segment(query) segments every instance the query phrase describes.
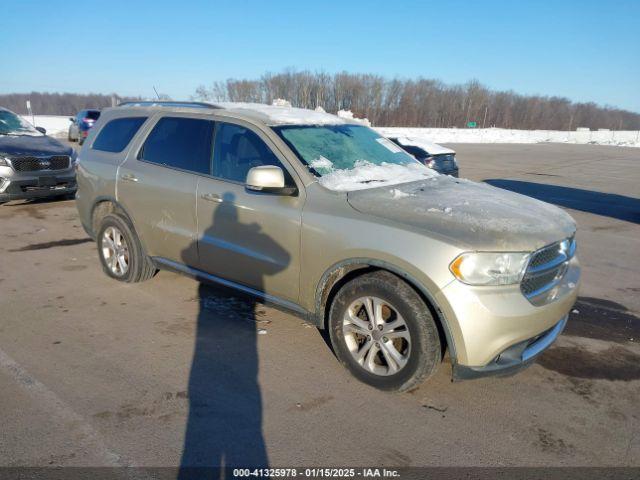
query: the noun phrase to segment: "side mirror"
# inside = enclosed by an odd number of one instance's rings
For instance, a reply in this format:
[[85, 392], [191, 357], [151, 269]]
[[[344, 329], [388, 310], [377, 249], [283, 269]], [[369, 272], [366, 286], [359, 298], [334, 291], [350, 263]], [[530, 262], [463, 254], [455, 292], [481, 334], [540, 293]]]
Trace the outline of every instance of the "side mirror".
[[36, 126], [35, 129], [41, 133], [44, 134], [46, 134], [46, 129], [42, 127]]
[[283, 195], [293, 195], [298, 192], [296, 187], [286, 187], [283, 170], [277, 166], [258, 166], [250, 169], [247, 174], [245, 185], [248, 190]]
[[75, 117], [69, 117], [69, 121], [73, 123], [75, 123], [76, 120]]

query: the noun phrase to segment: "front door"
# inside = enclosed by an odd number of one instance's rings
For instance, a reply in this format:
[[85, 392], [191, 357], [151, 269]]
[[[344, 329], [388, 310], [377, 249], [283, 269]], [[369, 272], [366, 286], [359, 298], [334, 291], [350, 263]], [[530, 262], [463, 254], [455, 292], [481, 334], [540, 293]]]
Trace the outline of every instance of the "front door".
[[200, 269], [219, 277], [294, 302], [298, 302], [299, 284], [299, 248], [302, 207], [304, 203], [304, 189], [295, 196], [286, 196], [245, 190], [244, 182], [249, 168], [262, 165], [274, 165], [283, 168], [288, 182], [295, 184], [285, 159], [275, 154], [266, 137], [245, 125], [217, 122], [216, 127], [213, 169], [213, 177], [199, 177], [197, 190], [198, 246]]

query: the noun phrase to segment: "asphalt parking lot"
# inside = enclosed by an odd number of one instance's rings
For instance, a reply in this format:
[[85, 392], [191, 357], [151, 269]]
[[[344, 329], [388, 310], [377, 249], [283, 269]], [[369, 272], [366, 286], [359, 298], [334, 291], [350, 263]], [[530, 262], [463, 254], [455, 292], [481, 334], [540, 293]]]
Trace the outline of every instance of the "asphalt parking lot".
[[356, 382], [337, 362], [319, 333], [298, 318], [221, 289], [201, 286], [192, 280], [165, 271], [143, 284], [123, 285], [107, 278], [101, 271], [95, 247], [80, 226], [73, 201], [13, 202], [0, 208], [0, 466], [32, 466], [170, 466], [207, 461], [234, 465], [266, 460], [273, 466], [493, 466], [530, 465], [640, 466], [640, 149], [579, 145], [464, 145], [452, 145], [457, 150], [462, 176], [529, 194], [567, 208], [578, 224], [578, 254], [584, 267], [581, 295], [564, 334], [536, 365], [514, 377], [450, 383], [450, 365], [443, 364], [433, 379], [411, 393], [388, 395]]

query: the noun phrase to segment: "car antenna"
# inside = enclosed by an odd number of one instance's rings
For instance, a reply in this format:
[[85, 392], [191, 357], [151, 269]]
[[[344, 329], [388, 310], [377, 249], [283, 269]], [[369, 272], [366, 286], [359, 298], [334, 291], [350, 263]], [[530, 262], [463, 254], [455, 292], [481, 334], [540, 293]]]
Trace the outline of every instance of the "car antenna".
[[160, 99], [161, 101], [160, 95], [159, 95], [157, 90], [156, 90], [155, 86], [152, 86], [153, 89], [156, 94], [156, 95], [159, 101]]

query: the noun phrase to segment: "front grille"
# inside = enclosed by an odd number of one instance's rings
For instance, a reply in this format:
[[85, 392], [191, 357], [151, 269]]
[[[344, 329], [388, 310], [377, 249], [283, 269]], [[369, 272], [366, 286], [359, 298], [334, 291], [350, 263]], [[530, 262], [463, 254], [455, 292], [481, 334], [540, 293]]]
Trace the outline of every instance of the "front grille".
[[575, 241], [573, 237], [550, 245], [542, 248], [533, 253], [528, 265], [520, 286], [522, 292], [533, 304], [537, 305], [547, 303], [548, 299], [548, 294], [560, 281], [568, 269], [568, 264], [575, 252]]
[[70, 157], [65, 155], [59, 155], [55, 156], [38, 157], [34, 156], [12, 157], [10, 159], [11, 164], [14, 169], [19, 172], [50, 171], [69, 169], [70, 163]]
[[536, 276], [525, 276], [521, 284], [521, 289], [525, 296], [529, 296], [542, 289], [546, 286], [551, 284], [555, 281], [564, 273], [561, 268], [555, 268], [544, 272]]
[[21, 186], [21, 191], [25, 193], [32, 192], [45, 191], [60, 190], [64, 190], [70, 188], [71, 184], [67, 182], [61, 182], [54, 185], [48, 186], [41, 186], [35, 185]]
[[544, 247], [536, 252], [535, 252], [530, 261], [529, 267], [538, 267], [552, 261], [558, 257], [559, 249], [558, 243], [557, 243], [547, 247]]

